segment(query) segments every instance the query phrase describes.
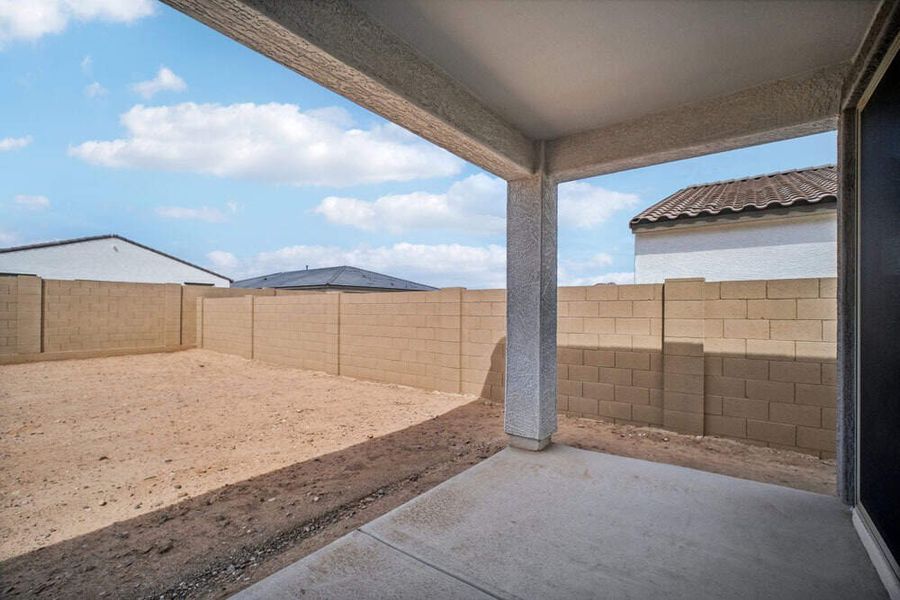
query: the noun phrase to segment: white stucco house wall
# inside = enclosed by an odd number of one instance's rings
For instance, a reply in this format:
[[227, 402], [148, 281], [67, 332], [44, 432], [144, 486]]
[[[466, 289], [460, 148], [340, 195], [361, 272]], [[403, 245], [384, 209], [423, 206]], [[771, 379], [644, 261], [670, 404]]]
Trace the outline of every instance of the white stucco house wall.
[[630, 226], [635, 236], [635, 283], [657, 283], [669, 278], [702, 277], [712, 281], [822, 277], [835, 277], [837, 273], [836, 242], [836, 171], [832, 165], [688, 187], [679, 191], [640, 213], [631, 220]]
[[197, 284], [230, 287], [231, 280], [222, 275], [117, 235], [104, 235], [5, 248], [0, 248], [0, 273], [31, 274], [47, 279], [110, 281], [119, 282]]

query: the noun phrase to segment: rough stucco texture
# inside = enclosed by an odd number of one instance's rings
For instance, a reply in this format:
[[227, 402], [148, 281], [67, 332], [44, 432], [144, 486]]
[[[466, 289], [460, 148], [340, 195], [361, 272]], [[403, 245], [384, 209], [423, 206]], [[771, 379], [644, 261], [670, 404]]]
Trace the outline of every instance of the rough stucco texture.
[[507, 329], [506, 392], [504, 420], [506, 433], [531, 440], [543, 441], [556, 430], [556, 355], [557, 241], [557, 186], [546, 175], [541, 175], [508, 183], [507, 216], [507, 273], [508, 295]]
[[782, 219], [747, 220], [726, 224], [698, 225], [659, 230], [637, 231], [635, 238], [635, 271], [637, 283], [660, 283], [669, 278], [698, 277], [721, 281], [744, 279], [826, 277], [835, 277], [837, 273], [835, 248], [836, 240], [836, 223], [834, 211], [823, 214]]

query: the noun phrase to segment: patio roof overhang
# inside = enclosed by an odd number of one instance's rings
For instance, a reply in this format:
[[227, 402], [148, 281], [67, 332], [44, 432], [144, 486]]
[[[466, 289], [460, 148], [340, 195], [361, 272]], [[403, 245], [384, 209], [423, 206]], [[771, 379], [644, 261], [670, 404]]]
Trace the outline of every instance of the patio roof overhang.
[[[164, 0], [171, 5], [303, 75], [505, 179], [518, 179], [545, 168], [558, 182], [832, 129], [836, 126], [842, 81], [877, 6], [876, 1], [753, 2], [570, 2], [562, 10], [557, 3], [490, 2], [475, 4], [462, 0], [385, 2], [362, 0], [331, 2], [278, 2], [263, 0]], [[542, 166], [536, 142], [546, 142]]]
[[[860, 110], [900, 47], [900, 0], [725, 1], [557, 2], [434, 0], [312, 0], [298, 3], [273, 0], [162, 0], [202, 22], [507, 181], [507, 315], [505, 425], [512, 445], [535, 450], [545, 447], [556, 428], [556, 326], [557, 184], [561, 182], [838, 128], [839, 197], [838, 382], [838, 493], [847, 504], [860, 506], [858, 451], [858, 305], [860, 158]], [[667, 390], [663, 394], [664, 427], [693, 433], [692, 424], [704, 416], [667, 409]], [[867, 534], [871, 548], [886, 548], [875, 527], [866, 525]], [[880, 574], [900, 571], [881, 558]], [[870, 550], [870, 556], [890, 556], [889, 550]], [[900, 597], [895, 573], [892, 590]]]
[[[512, 443], [539, 450], [556, 429], [557, 186], [564, 181], [836, 128], [849, 72], [858, 72], [864, 37], [878, 26], [893, 4], [871, 0], [839, 1], [706, 2], [701, 0], [628, 2], [469, 2], [462, 0], [377, 2], [372, 0], [320, 0], [284, 3], [275, 0], [164, 0], [180, 10], [303, 75], [507, 180], [507, 281], [508, 297], [505, 399], [506, 428]], [[702, 435], [704, 415], [664, 409], [664, 426]]]

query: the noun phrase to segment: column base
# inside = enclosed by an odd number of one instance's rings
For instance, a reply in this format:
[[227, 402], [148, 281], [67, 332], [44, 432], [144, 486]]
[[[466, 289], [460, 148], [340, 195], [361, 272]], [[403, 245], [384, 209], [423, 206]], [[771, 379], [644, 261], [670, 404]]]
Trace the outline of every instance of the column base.
[[511, 434], [508, 434], [508, 446], [531, 451], [540, 451], [550, 445], [551, 441], [551, 436], [538, 440], [519, 436]]

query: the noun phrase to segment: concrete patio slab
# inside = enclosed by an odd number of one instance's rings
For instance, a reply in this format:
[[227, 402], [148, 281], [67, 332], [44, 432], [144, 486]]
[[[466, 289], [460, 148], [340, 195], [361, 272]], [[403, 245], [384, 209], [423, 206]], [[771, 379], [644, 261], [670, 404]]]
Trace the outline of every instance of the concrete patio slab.
[[359, 531], [354, 531], [309, 556], [263, 580], [237, 596], [243, 599], [290, 600], [301, 597], [305, 599], [362, 598], [390, 598], [416, 600], [423, 598], [447, 598], [473, 600], [484, 600], [492, 597], [467, 584], [439, 571], [425, 566], [418, 560], [394, 549]]
[[688, 469], [554, 445], [541, 453], [507, 449], [236, 596], [240, 599], [298, 597], [302, 590], [331, 598], [437, 597], [448, 598], [676, 598], [801, 599], [888, 598], [854, 530], [849, 512], [836, 498]]

